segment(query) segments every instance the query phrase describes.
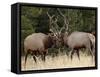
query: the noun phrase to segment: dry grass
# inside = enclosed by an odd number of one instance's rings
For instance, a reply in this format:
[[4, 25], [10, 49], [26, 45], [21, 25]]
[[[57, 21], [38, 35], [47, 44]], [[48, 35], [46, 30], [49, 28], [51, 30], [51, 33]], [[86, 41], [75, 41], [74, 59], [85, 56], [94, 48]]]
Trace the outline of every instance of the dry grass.
[[46, 62], [44, 62], [39, 59], [38, 60], [36, 64], [33, 59], [33, 58], [29, 56], [27, 60], [26, 69], [24, 66], [24, 57], [21, 58], [21, 66], [22, 70], [21, 68], [22, 71], [29, 70], [35, 70], [48, 69], [52, 69], [63, 68], [67, 68], [82, 67], [91, 67], [95, 66], [95, 62], [93, 62], [91, 56], [81, 55], [80, 56], [80, 61], [75, 54], [73, 57], [73, 58], [72, 62], [70, 58], [69, 59], [67, 55], [59, 55], [53, 58], [51, 56], [47, 56], [46, 58]]

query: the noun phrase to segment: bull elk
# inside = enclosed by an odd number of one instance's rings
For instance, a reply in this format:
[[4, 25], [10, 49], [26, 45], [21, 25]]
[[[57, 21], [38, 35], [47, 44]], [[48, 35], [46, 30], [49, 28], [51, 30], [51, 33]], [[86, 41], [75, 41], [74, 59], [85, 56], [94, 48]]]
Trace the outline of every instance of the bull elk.
[[34, 33], [26, 37], [24, 41], [24, 45], [25, 57], [25, 65], [26, 67], [26, 63], [28, 54], [31, 54], [32, 55], [35, 62], [37, 62], [36, 57], [36, 56], [41, 55], [42, 60], [45, 61], [45, 57], [48, 51], [48, 47], [49, 48], [53, 47], [51, 46], [55, 47], [59, 45], [57, 41], [57, 37], [58, 39], [56, 29], [51, 25], [53, 24], [57, 21], [55, 20], [53, 20], [54, 14], [53, 16], [49, 16], [51, 15], [47, 12], [47, 14], [49, 18], [49, 24], [50, 30], [52, 33], [47, 35], [43, 33]]
[[79, 59], [80, 59], [79, 54], [79, 49], [84, 48], [86, 48], [90, 53], [92, 57], [92, 59], [94, 54], [92, 48], [90, 48], [94, 45], [91, 43], [93, 43], [89, 37], [88, 33], [84, 32], [80, 32], [76, 31], [77, 32], [73, 32], [69, 35], [64, 35], [63, 39], [64, 43], [64, 45], [65, 45], [71, 48], [70, 54], [69, 54], [72, 60], [72, 58], [74, 53], [76, 52]]
[[30, 53], [32, 55], [35, 62], [37, 62], [36, 57], [37, 56], [41, 55], [42, 60], [45, 61], [45, 57], [48, 51], [48, 48], [50, 48], [54, 45], [55, 41], [53, 40], [55, 40], [54, 36], [43, 34], [45, 33], [34, 33], [30, 35], [25, 38], [24, 43], [25, 59], [25, 64], [26, 66], [27, 57]]
[[[61, 41], [63, 45], [68, 46], [70, 48], [71, 48], [70, 54], [69, 55], [71, 58], [72, 59], [74, 53], [76, 52], [79, 59], [80, 59], [79, 54], [80, 56], [79, 51], [79, 49], [84, 48], [85, 48], [91, 53], [92, 59], [94, 54], [95, 53], [93, 53], [95, 49], [95, 36], [89, 33], [83, 32], [77, 32], [79, 31], [72, 32], [69, 36], [68, 34], [68, 30], [69, 22], [65, 15], [63, 14], [59, 8], [57, 9], [59, 13], [63, 18], [64, 20], [64, 24], [62, 28], [60, 29], [59, 34], [59, 39], [63, 40]], [[65, 30], [65, 32], [63, 33], [61, 33], [64, 28]], [[91, 48], [92, 47], [94, 48]]]

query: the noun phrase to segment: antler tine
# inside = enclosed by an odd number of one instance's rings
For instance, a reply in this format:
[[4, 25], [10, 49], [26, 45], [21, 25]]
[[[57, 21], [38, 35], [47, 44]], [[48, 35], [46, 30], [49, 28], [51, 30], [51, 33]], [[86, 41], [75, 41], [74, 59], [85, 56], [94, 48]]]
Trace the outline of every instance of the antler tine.
[[65, 25], [66, 31], [68, 31], [68, 27], [69, 23], [68, 20], [67, 20], [65, 15], [61, 12], [59, 8], [57, 8], [57, 9], [60, 14], [64, 19], [64, 24], [62, 28], [60, 30], [60, 34], [61, 32], [64, 28]]
[[55, 21], [57, 24], [58, 19], [58, 15], [56, 19], [55, 17]]
[[55, 21], [54, 22], [53, 18], [55, 15], [50, 16], [50, 15], [47, 11], [47, 14], [50, 20], [50, 26], [49, 24], [50, 30], [55, 36], [57, 36], [56, 31], [56, 30], [52, 25]]
[[65, 26], [64, 26], [60, 29], [59, 33], [59, 35], [64, 28], [65, 30]]
[[51, 19], [56, 15], [49, 16], [51, 15], [47, 12], [48, 17]]
[[48, 26], [51, 27], [52, 22], [53, 24], [52, 18], [53, 20], [54, 15], [50, 16], [50, 15], [47, 11], [47, 14], [50, 20], [49, 21], [50, 25]]
[[59, 27], [57, 23], [58, 19], [58, 18], [59, 17], [55, 18], [54, 25], [56, 25], [56, 30], [58, 34], [59, 32], [58, 27]]
[[62, 12], [61, 12], [59, 8], [57, 8], [57, 9], [61, 16], [65, 17]]
[[64, 23], [66, 27], [66, 31], [68, 31], [69, 22], [70, 21], [66, 20], [66, 16], [64, 19]]

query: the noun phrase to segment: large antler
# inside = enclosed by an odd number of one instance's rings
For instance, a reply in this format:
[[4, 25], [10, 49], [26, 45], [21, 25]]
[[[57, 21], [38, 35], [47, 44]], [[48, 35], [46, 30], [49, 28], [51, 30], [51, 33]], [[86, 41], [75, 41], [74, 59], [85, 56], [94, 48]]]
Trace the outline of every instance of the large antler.
[[59, 26], [57, 23], [58, 21], [58, 15], [53, 22], [54, 26], [55, 24], [55, 28], [57, 32], [58, 34], [59, 32], [59, 28], [58, 30]]
[[60, 30], [60, 34], [62, 30], [65, 29], [65, 31], [68, 31], [69, 22], [67, 18], [66, 20], [66, 16], [61, 12], [59, 8], [57, 8], [57, 9], [59, 13], [64, 19], [64, 24], [62, 28]]
[[53, 25], [57, 22], [57, 19], [53, 20], [53, 19], [55, 15], [50, 16], [50, 15], [47, 11], [47, 14], [49, 18], [49, 23], [50, 31], [56, 36], [57, 36], [57, 32], [56, 27], [55, 29]]

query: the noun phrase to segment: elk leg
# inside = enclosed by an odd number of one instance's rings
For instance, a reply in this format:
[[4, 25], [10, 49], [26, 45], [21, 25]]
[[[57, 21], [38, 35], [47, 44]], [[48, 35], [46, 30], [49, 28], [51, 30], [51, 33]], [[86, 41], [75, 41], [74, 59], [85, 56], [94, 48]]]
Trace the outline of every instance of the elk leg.
[[45, 63], [45, 55], [43, 55], [43, 60]]
[[42, 56], [41, 56], [43, 61], [45, 62], [46, 51], [45, 53], [44, 51]]
[[33, 55], [33, 60], [34, 58], [35, 63], [37, 63], [36, 57], [37, 56]]
[[26, 63], [29, 52], [28, 51], [25, 55], [25, 66], [26, 68]]
[[74, 49], [71, 54], [71, 61], [73, 59]]
[[80, 59], [79, 50], [76, 50], [76, 54], [77, 54], [79, 61]]
[[42, 51], [41, 56], [41, 60], [44, 61], [43, 59], [44, 55]]
[[92, 50], [95, 57], [95, 44], [94, 42], [93, 49], [94, 50]]
[[38, 52], [34, 50], [33, 52], [32, 50], [32, 55], [35, 62], [36, 64], [37, 62], [37, 58], [36, 60], [37, 53]]
[[93, 60], [93, 56], [94, 58], [93, 51], [92, 52], [91, 47], [87, 47], [87, 49], [90, 53], [92, 57], [92, 62]]
[[90, 53], [92, 57], [92, 62], [94, 57], [92, 50], [91, 52], [91, 50], [90, 48]]
[[70, 52], [69, 56], [71, 57], [71, 61], [72, 60], [74, 52], [73, 48]]

